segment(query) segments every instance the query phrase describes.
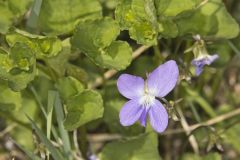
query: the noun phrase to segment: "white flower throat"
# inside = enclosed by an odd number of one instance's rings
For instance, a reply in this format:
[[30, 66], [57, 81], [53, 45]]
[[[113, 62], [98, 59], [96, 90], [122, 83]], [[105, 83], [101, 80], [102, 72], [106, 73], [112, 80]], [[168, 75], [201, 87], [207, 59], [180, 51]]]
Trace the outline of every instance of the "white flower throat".
[[145, 107], [150, 107], [154, 104], [155, 96], [149, 92], [147, 84], [147, 81], [145, 81], [144, 89], [144, 93], [141, 97], [139, 101], [140, 104]]

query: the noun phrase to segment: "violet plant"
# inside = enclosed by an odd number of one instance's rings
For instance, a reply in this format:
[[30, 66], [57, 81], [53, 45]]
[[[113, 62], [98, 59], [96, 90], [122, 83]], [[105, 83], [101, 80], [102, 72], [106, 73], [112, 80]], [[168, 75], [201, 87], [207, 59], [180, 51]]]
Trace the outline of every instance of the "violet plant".
[[[29, 159], [41, 160], [142, 160], [179, 159], [183, 160], [196, 159], [213, 160], [230, 159], [239, 159], [240, 153], [240, 146], [237, 140], [239, 136], [240, 108], [239, 73], [240, 35], [239, 37], [240, 0], [97, 0], [0, 0], [0, 160], [14, 159], [23, 160]], [[184, 51], [191, 52], [184, 55]], [[147, 71], [151, 72], [144, 77]], [[217, 61], [217, 65], [212, 64]]]

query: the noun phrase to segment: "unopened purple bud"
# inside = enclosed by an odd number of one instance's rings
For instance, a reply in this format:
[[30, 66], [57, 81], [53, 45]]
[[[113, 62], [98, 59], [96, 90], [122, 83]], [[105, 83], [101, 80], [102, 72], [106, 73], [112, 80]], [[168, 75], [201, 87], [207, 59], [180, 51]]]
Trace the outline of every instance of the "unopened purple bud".
[[205, 65], [209, 65], [214, 62], [217, 58], [218, 58], [220, 57], [216, 54], [212, 55], [206, 55], [199, 58], [199, 57], [193, 60], [192, 61], [192, 65], [196, 66], [195, 67], [195, 72], [198, 77], [202, 72], [203, 70], [203, 68]]

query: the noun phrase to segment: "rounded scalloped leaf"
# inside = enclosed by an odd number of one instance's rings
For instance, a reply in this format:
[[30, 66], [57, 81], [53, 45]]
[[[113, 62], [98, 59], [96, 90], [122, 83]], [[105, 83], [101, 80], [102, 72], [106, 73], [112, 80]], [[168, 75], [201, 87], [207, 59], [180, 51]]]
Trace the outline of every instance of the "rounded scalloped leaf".
[[59, 92], [61, 97], [66, 101], [70, 98], [73, 97], [78, 94], [82, 92], [83, 92], [84, 88], [83, 84], [81, 82], [74, 78], [69, 76], [70, 77], [66, 77], [59, 79], [58, 80], [56, 84], [57, 85], [55, 85]]
[[72, 46], [77, 48], [81, 51], [88, 57], [96, 64], [104, 68], [113, 68], [119, 70], [125, 69], [129, 65], [131, 61], [132, 54], [132, 50], [128, 43], [121, 41], [115, 41], [120, 31], [119, 25], [113, 19], [109, 18], [103, 18], [105, 19], [100, 19], [92, 21], [88, 21], [83, 23], [80, 23], [77, 27], [75, 32], [71, 40]]
[[198, 6], [203, 1], [201, 0], [181, 0], [181, 3], [179, 3], [179, 0], [156, 0], [155, 3], [157, 12], [159, 16], [168, 17], [174, 17], [183, 12], [191, 10]]
[[[11, 26], [16, 20], [16, 23], [20, 19], [19, 17], [23, 15], [27, 10], [32, 0], [9, 0], [5, 1], [1, 0], [0, 3], [0, 16], [1, 14], [0, 21], [0, 33], [5, 34]], [[17, 19], [18, 17], [19, 19]]]
[[70, 0], [72, 1], [64, 0], [43, 0], [39, 17], [38, 25], [41, 31], [49, 35], [56, 35], [65, 34], [70, 32], [73, 31], [76, 25], [79, 21], [83, 21], [91, 19], [95, 19], [101, 17], [102, 17], [102, 8], [100, 4], [97, 0]]
[[7, 85], [5, 81], [4, 83], [1, 79], [0, 82], [0, 91], [1, 89], [0, 96], [0, 112], [3, 111], [1, 112], [5, 112], [7, 113], [8, 111], [11, 112], [14, 110], [18, 110], [21, 106], [22, 102], [21, 93], [19, 92], [15, 92], [10, 89]]
[[65, 129], [69, 130], [73, 130], [89, 122], [97, 119], [102, 117], [103, 115], [104, 108], [103, 107], [103, 101], [101, 96], [98, 92], [91, 90], [86, 90], [81, 93], [68, 100], [66, 104], [67, 108], [67, 114], [66, 118], [64, 122]]
[[158, 149], [158, 143], [157, 134], [156, 134], [152, 132], [148, 132], [150, 133], [143, 134], [137, 137], [130, 139], [119, 141], [112, 142], [105, 145], [101, 153], [100, 154], [100, 159], [103, 160], [152, 160], [161, 160], [161, 157], [159, 156]]
[[26, 44], [22, 43], [16, 43], [10, 48], [10, 52], [8, 54], [6, 51], [0, 50], [0, 59], [2, 64], [0, 68], [0, 74], [1, 78], [7, 81], [8, 81], [9, 85], [10, 88], [15, 91], [19, 91], [27, 87], [27, 84], [34, 79], [36, 72], [36, 60], [35, 56], [32, 51]]
[[18, 29], [14, 29], [7, 33], [6, 38], [7, 43], [11, 46], [18, 42], [24, 43], [33, 50], [37, 57], [38, 58], [40, 59], [53, 57], [57, 55], [62, 49], [62, 45], [60, 39], [56, 38], [58, 37], [53, 37], [49, 36], [49, 37], [31, 34], [27, 32]]
[[207, 3], [196, 9], [179, 15], [178, 19], [175, 21], [178, 27], [179, 32], [179, 36], [182, 36], [188, 34], [199, 34], [203, 36], [211, 36], [215, 38], [223, 38], [230, 39], [236, 37], [239, 33], [239, 26], [238, 24], [232, 17], [228, 12], [225, 7], [223, 2], [220, 0], [209, 0]]
[[120, 32], [120, 30], [119, 26], [116, 21], [115, 22], [112, 18], [106, 17], [108, 18], [93, 20], [95, 21], [88, 21], [80, 23], [78, 25], [71, 40], [72, 45], [80, 50], [80, 51], [89, 53], [93, 51], [98, 51], [107, 47], [116, 39]]
[[103, 60], [104, 64], [103, 62], [104, 67], [109, 68], [113, 68], [118, 70], [122, 70], [126, 68], [126, 67], [130, 65], [132, 58], [132, 50], [128, 43], [123, 41], [115, 41], [105, 50], [106, 54], [102, 54], [101, 56]]
[[160, 29], [159, 24], [157, 21], [156, 9], [155, 9], [153, 0], [146, 0], [148, 1], [140, 0], [122, 0], [117, 6], [115, 13], [116, 19], [119, 23], [122, 30], [129, 30], [130, 37], [135, 40], [137, 41], [137, 43], [148, 45], [152, 45], [157, 44], [157, 40], [159, 29]]

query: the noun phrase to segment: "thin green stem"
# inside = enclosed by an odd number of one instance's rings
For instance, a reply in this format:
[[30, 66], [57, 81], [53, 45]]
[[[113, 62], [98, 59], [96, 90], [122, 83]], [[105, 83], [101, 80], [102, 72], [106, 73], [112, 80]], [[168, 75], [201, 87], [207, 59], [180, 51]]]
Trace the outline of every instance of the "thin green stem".
[[198, 122], [200, 123], [201, 121], [200, 115], [198, 113], [195, 107], [192, 102], [188, 103], [190, 104], [190, 107], [193, 113], [193, 114], [197, 121]]
[[157, 46], [153, 46], [154, 54], [154, 60], [156, 60], [158, 64], [161, 64], [164, 60], [164, 58], [161, 53], [159, 46], [155, 45]]

